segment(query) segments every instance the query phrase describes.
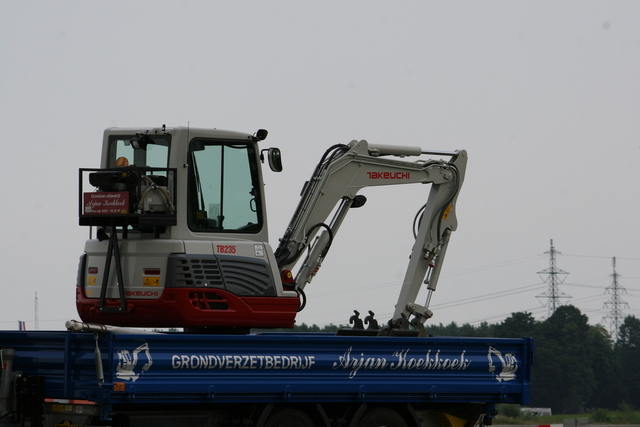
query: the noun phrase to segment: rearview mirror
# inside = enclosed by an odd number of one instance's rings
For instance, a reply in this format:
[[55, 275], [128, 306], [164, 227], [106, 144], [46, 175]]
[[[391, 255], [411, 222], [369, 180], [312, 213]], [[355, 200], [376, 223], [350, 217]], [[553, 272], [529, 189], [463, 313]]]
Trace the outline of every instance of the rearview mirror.
[[281, 151], [277, 148], [272, 147], [261, 151], [260, 158], [263, 163], [264, 161], [264, 151], [267, 151], [267, 156], [269, 165], [271, 170], [275, 172], [281, 172], [283, 169], [281, 157]]

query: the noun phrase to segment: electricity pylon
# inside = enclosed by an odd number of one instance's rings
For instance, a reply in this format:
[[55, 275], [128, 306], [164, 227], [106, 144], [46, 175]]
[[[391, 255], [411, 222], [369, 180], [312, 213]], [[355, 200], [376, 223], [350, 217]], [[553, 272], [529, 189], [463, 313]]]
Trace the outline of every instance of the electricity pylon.
[[626, 307], [628, 310], [629, 306], [620, 296], [621, 294], [626, 293], [626, 289], [618, 284], [618, 279], [619, 275], [616, 270], [616, 258], [613, 256], [613, 274], [610, 274], [613, 278], [611, 286], [607, 287], [604, 293], [612, 295], [608, 302], [604, 302], [604, 308], [611, 309], [608, 315], [603, 318], [604, 322], [610, 324], [610, 332], [616, 343], [619, 338], [619, 328], [623, 321], [624, 315], [622, 309]]
[[549, 255], [549, 268], [538, 272], [538, 274], [547, 276], [546, 278], [542, 278], [545, 283], [549, 283], [549, 287], [547, 291], [540, 295], [536, 296], [536, 298], [548, 300], [542, 304], [548, 307], [548, 314], [550, 317], [561, 304], [561, 299], [569, 299], [571, 296], [559, 290], [559, 285], [564, 282], [565, 279], [568, 272], [558, 269], [556, 265], [556, 254], [560, 254], [560, 252], [555, 250], [552, 238], [550, 241], [550, 250], [544, 253]]
[[38, 299], [37, 292], [35, 293], [34, 306], [34, 313], [35, 317], [34, 321], [35, 325], [35, 330], [39, 330], [39, 314]]

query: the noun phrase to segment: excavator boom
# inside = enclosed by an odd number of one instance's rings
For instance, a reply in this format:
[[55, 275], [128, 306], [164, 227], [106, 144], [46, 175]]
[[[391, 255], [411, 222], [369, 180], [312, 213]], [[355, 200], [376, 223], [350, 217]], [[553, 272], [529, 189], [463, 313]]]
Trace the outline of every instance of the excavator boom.
[[[424, 280], [430, 295], [436, 288], [451, 232], [457, 228], [455, 205], [459, 191], [464, 179], [467, 159], [466, 151], [446, 151], [424, 150], [419, 147], [409, 147], [385, 145], [371, 145], [365, 140], [331, 147], [322, 158], [309, 181], [305, 183], [298, 206], [275, 253], [283, 277], [294, 277], [289, 272], [306, 251], [305, 259], [291, 284], [299, 291], [303, 291], [318, 271], [342, 222], [350, 208], [362, 206], [367, 199], [357, 193], [364, 187], [412, 184], [432, 184], [421, 214], [415, 243], [396, 306], [392, 323], [394, 327], [409, 327], [408, 317], [415, 315], [413, 327], [420, 327], [431, 314], [428, 308], [428, 302], [423, 306], [414, 303]], [[449, 161], [420, 159], [423, 154], [450, 157]], [[327, 225], [326, 220], [333, 211], [333, 217]]]

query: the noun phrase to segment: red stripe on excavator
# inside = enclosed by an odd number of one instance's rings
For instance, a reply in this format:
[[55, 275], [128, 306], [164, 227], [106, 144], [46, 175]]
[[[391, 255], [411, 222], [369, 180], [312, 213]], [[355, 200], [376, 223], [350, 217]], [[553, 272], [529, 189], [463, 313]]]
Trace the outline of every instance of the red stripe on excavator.
[[[117, 326], [146, 327], [276, 327], [293, 327], [296, 313], [300, 305], [300, 297], [239, 297], [223, 290], [196, 288], [165, 288], [160, 297], [156, 299], [128, 299], [126, 312], [102, 312], [99, 308], [99, 300], [95, 298], [87, 298], [82, 287], [77, 289], [76, 307], [83, 322], [106, 324]], [[107, 299], [104, 304], [108, 307], [118, 307], [121, 302], [117, 299]]]

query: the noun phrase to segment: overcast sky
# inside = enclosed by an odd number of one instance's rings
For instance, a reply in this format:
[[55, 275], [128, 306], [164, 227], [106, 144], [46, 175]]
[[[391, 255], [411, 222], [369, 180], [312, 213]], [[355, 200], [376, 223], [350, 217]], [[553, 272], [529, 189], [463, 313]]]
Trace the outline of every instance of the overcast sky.
[[[550, 239], [558, 250], [557, 267], [569, 273], [560, 288], [593, 324], [604, 322], [615, 255], [626, 314], [640, 315], [640, 1], [157, 1], [16, 1], [0, 0], [0, 123], [2, 130], [0, 181], [3, 200], [0, 257], [0, 329], [16, 329], [19, 319], [34, 329], [34, 299], [37, 291], [40, 329], [64, 329], [64, 321], [75, 317], [76, 268], [89, 228], [78, 226], [78, 168], [98, 166], [103, 129], [112, 126], [181, 126], [214, 127], [254, 133], [259, 127], [270, 130], [264, 145], [281, 148], [286, 169], [280, 174], [265, 171], [271, 245], [276, 246], [298, 201], [300, 189], [324, 151], [333, 144], [365, 139], [374, 144], [414, 145], [439, 150], [467, 149], [469, 158], [466, 180], [458, 200], [459, 229], [452, 236], [443, 272], [431, 306], [435, 323], [497, 323], [516, 311], [530, 311], [540, 320], [547, 316], [546, 300], [536, 298], [549, 288], [537, 272], [549, 268]], [[348, 215], [316, 279], [306, 289], [309, 303], [297, 320], [309, 324], [347, 323], [353, 309], [374, 311], [382, 322], [391, 316], [412, 244], [411, 221], [428, 194], [427, 186], [415, 186], [364, 189], [369, 203]]]

